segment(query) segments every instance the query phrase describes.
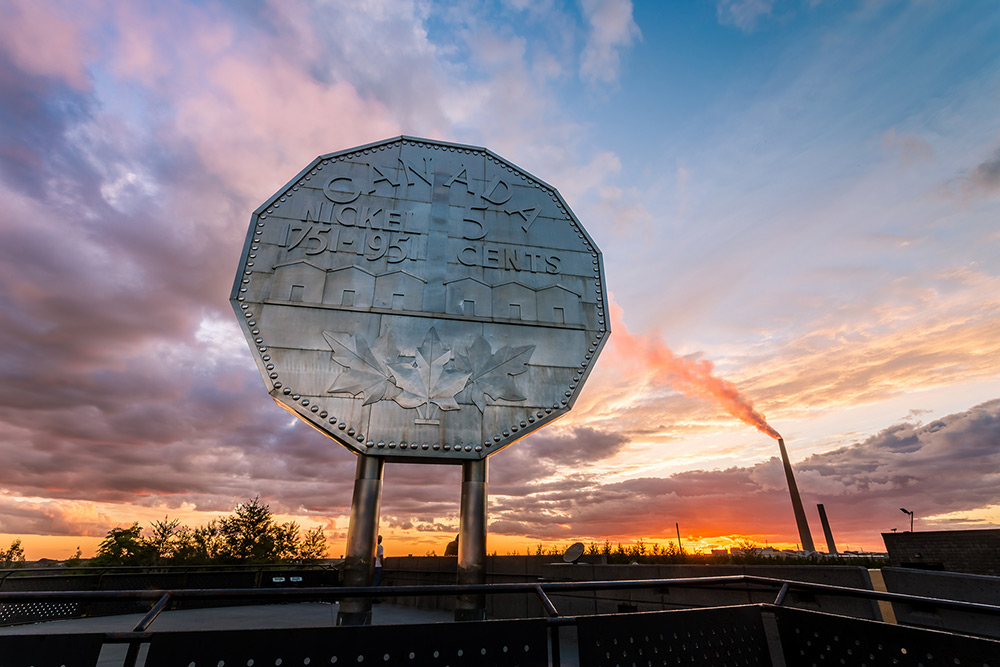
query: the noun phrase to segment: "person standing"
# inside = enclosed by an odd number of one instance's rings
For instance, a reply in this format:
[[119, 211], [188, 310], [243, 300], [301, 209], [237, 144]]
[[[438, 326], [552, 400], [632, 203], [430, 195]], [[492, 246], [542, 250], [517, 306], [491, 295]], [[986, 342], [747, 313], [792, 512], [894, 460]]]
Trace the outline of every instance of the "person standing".
[[[382, 543], [382, 536], [378, 534], [375, 558], [375, 564], [373, 586], [378, 587], [381, 585], [383, 577], [383, 565], [384, 553]], [[373, 603], [381, 603], [378, 598], [373, 599]]]

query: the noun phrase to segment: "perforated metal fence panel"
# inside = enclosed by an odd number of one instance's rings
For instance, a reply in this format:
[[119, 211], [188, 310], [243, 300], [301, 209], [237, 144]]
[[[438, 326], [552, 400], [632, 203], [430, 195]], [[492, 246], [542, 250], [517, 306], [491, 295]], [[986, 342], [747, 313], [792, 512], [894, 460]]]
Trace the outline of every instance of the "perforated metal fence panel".
[[[50, 601], [33, 601], [0, 603], [0, 626], [73, 618], [85, 615], [89, 604], [70, 601], [48, 602]], [[95, 589], [99, 578], [95, 575], [73, 575], [59, 577], [45, 576], [41, 577], [23, 576], [11, 576], [4, 579], [0, 585], [0, 591], [7, 592], [50, 591], [85, 591]]]
[[852, 665], [860, 667], [881, 667], [885, 665], [899, 665], [905, 667], [953, 667], [957, 665], [981, 667], [997, 667], [1000, 663], [1000, 641], [972, 637], [945, 632], [913, 628], [816, 612], [784, 608], [772, 608], [776, 614], [784, 656], [788, 665], [821, 667], [827, 665]]
[[94, 667], [97, 663], [104, 638], [104, 634], [70, 634], [50, 635], [17, 635], [0, 637], [0, 667]]
[[456, 667], [532, 667], [548, 665], [548, 648], [545, 622], [541, 619], [409, 625], [360, 626], [283, 630], [257, 630], [213, 632], [163, 632], [151, 636], [144, 667], [215, 667], [219, 665], [354, 665]]
[[716, 667], [771, 666], [771, 661], [759, 605], [720, 608], [579, 617], [578, 622], [578, 642], [581, 667], [603, 667], [688, 665], [692, 666], [709, 665]]
[[83, 615], [82, 604], [75, 602], [61, 602], [34, 601], [28, 602], [0, 603], [0, 626], [4, 626], [45, 621], [75, 618]]

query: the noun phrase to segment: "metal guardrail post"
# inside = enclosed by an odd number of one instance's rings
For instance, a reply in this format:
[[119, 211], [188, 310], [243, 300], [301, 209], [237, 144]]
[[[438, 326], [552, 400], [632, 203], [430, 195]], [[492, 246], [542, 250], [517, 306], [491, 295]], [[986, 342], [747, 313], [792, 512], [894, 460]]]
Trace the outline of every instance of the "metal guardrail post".
[[[560, 667], [561, 661], [560, 641], [559, 636], [560, 626], [556, 624], [549, 625], [549, 631], [551, 651], [551, 659], [552, 667]], [[560, 616], [558, 611], [540, 584], [535, 584], [534, 589], [535, 593], [549, 617], [554, 618]]]
[[[487, 487], [488, 463], [487, 458], [463, 462], [463, 477], [460, 510], [460, 526], [456, 583], [460, 585], [465, 584], [485, 584], [486, 578]], [[486, 619], [486, 596], [482, 593], [462, 593], [456, 598], [455, 621], [482, 620]]]
[[558, 611], [540, 584], [534, 584], [534, 592], [539, 599], [546, 613], [551, 617], [556, 617], [559, 615]]
[[[381, 490], [384, 468], [384, 459], [360, 454], [358, 458], [348, 534], [348, 540], [343, 569], [343, 582], [346, 587], [371, 585], [374, 573], [374, 561], [379, 518]], [[366, 625], [371, 623], [371, 598], [367, 597], [342, 599], [337, 617], [337, 625]]]
[[133, 628], [133, 632], [144, 632], [171, 600], [172, 594], [168, 591], [156, 602], [150, 610]]
[[778, 606], [782, 605], [788, 592], [789, 588], [789, 583], [785, 581], [782, 585], [774, 601], [774, 605]]

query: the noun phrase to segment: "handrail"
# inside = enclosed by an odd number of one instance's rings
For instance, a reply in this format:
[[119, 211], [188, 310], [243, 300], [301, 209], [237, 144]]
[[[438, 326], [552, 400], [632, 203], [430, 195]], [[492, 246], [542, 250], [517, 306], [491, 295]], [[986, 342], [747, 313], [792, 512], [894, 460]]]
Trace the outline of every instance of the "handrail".
[[[427, 585], [411, 585], [387, 587], [318, 587], [284, 588], [178, 589], [125, 591], [0, 591], [0, 603], [56, 601], [137, 600], [161, 600], [166, 594], [173, 600], [195, 599], [202, 600], [209, 599], [228, 600], [253, 598], [254, 602], [327, 599], [335, 600], [347, 597], [426, 596], [462, 594], [544, 594], [546, 599], [553, 594], [580, 591], [614, 590], [665, 587], [707, 588], [737, 584], [754, 584], [786, 592], [794, 590], [834, 595], [913, 604], [932, 605], [966, 611], [1000, 615], [1000, 605], [934, 598], [809, 582], [744, 575], [670, 579], [617, 580], [605, 581]], [[550, 614], [556, 610], [550, 599], [545, 611]]]
[[235, 563], [227, 564], [149, 565], [113, 566], [82, 565], [73, 567], [59, 566], [36, 567], [30, 566], [6, 568], [0, 568], [0, 579], [13, 574], [57, 573], [63, 575], [81, 575], [86, 574], [97, 575], [105, 573], [147, 573], [151, 571], [185, 572], [252, 571], [261, 571], [273, 569], [304, 569], [337, 570], [341, 559], [336, 559], [338, 563]]

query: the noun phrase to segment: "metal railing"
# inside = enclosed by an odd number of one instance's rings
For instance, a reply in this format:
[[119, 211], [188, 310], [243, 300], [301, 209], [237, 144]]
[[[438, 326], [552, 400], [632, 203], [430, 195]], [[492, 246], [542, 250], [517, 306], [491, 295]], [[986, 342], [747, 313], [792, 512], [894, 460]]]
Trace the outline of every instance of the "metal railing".
[[[157, 632], [149, 630], [158, 616], [173, 603], [186, 601], [243, 602], [257, 604], [315, 601], [333, 602], [346, 597], [451, 596], [461, 594], [508, 595], [534, 595], [546, 613], [546, 618], [520, 620], [520, 632], [543, 627], [548, 638], [546, 664], [562, 665], [559, 628], [567, 626], [588, 627], [587, 642], [586, 656], [582, 630], [579, 651], [580, 664], [603, 664], [598, 653], [614, 653], [601, 646], [600, 637], [605, 630], [616, 637], [625, 631], [635, 643], [634, 628], [662, 626], [704, 628], [706, 622], [743, 628], [742, 646], [756, 646], [756, 651], [769, 653], [764, 664], [780, 664], [781, 652], [760, 623], [746, 619], [764, 617], [775, 619], [781, 631], [780, 647], [808, 626], [817, 638], [826, 627], [843, 627], [841, 634], [826, 642], [827, 654], [846, 632], [865, 637], [878, 635], [881, 639], [869, 649], [871, 655], [886, 650], [887, 632], [899, 634], [898, 649], [907, 656], [907, 646], [955, 645], [954, 651], [1000, 664], [1000, 642], [931, 630], [898, 627], [872, 621], [785, 607], [790, 592], [841, 596], [936, 607], [1000, 618], [1000, 606], [749, 575], [733, 575], [696, 578], [573, 582], [510, 583], [475, 585], [397, 586], [387, 588], [349, 587], [194, 589], [123, 591], [0, 591], [0, 605], [116, 601], [149, 602], [152, 606], [131, 631], [101, 633], [102, 642], [129, 646], [123, 667], [135, 667], [142, 646], [157, 645]], [[606, 615], [562, 615], [551, 597], [573, 592], [593, 592], [609, 590], [660, 589], [667, 587], [688, 588], [716, 588], [773, 592], [774, 600], [770, 603], [704, 609], [645, 612], [609, 615], [630, 618], [628, 627], [617, 626]], [[734, 650], [729, 632], [720, 630], [719, 636], [702, 639], [704, 646], [718, 644], [713, 662], [693, 662], [688, 664], [730, 664], [719, 660], [718, 649]], [[354, 630], [366, 636], [380, 630], [367, 625], [368, 631], [356, 626], [336, 628], [312, 628], [314, 632], [338, 632], [342, 638]], [[439, 627], [413, 634], [414, 647], [428, 637], [438, 637]], [[18, 652], [2, 649], [9, 636], [0, 636], [0, 653], [8, 656], [8, 665], [19, 665], [10, 658]], [[657, 646], [648, 629], [643, 636], [653, 651]], [[699, 624], [684, 626], [684, 619], [699, 614]], [[855, 638], [856, 646], [844, 649], [849, 654], [863, 643]], [[479, 621], [470, 623], [510, 623], [516, 621]], [[811, 650], [811, 641], [796, 650]], [[685, 645], [675, 631], [673, 638]], [[660, 632], [661, 641], [671, 642]], [[380, 626], [384, 628], [400, 628], [405, 626]], [[492, 664], [509, 664], [498, 660]], [[912, 633], [932, 633], [926, 636]]]

